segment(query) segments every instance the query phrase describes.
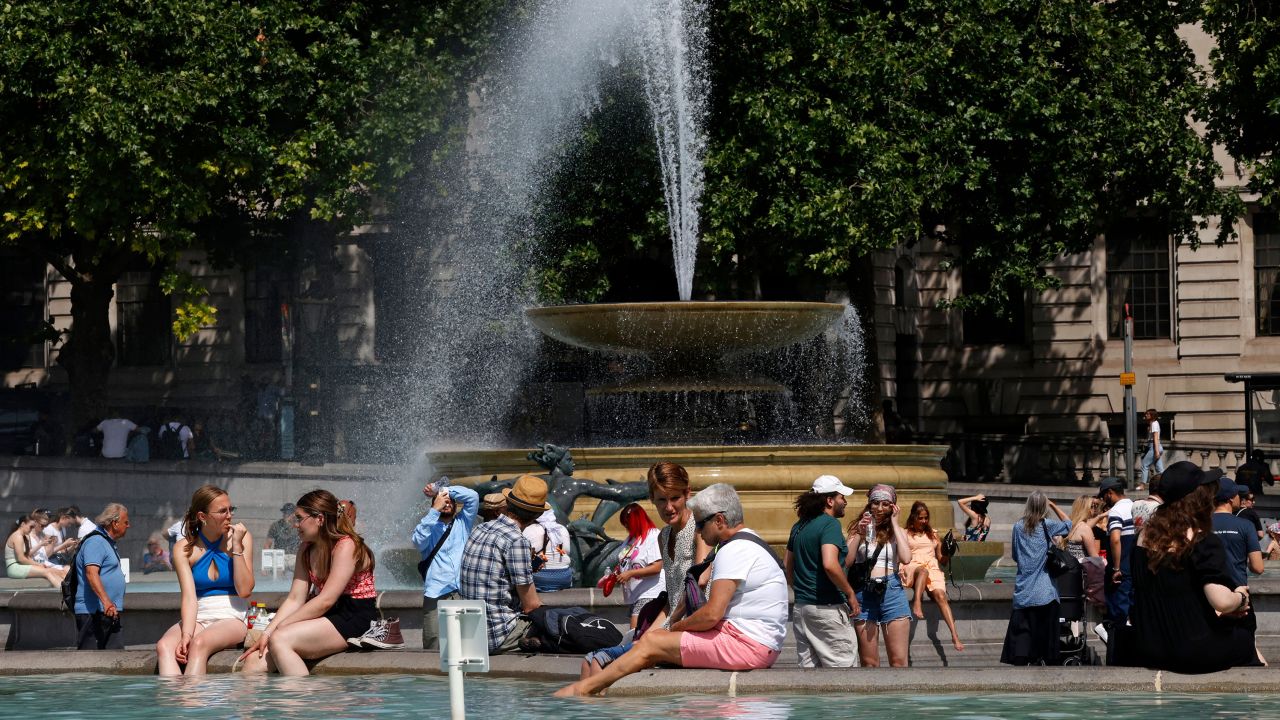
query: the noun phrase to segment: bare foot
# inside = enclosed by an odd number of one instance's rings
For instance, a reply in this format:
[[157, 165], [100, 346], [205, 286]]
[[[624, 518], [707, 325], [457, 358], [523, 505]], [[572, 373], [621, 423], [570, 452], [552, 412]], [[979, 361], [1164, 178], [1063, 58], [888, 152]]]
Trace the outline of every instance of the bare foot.
[[914, 616], [918, 619], [924, 619], [925, 616], [921, 607], [913, 607], [912, 611]]
[[554, 697], [559, 697], [563, 698], [580, 696], [578, 689], [578, 683], [572, 683], [560, 689], [553, 694]]
[[959, 652], [964, 652], [965, 648], [964, 644], [957, 638], [953, 638], [953, 645], [955, 649]]

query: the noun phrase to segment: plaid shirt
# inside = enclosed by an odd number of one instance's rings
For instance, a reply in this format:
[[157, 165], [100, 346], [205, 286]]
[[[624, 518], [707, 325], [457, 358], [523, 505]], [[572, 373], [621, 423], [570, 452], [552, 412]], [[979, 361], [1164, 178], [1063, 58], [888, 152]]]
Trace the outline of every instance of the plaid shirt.
[[492, 521], [476, 526], [463, 549], [459, 591], [464, 599], [485, 601], [487, 614], [489, 646], [491, 651], [500, 647], [510, 632], [520, 610], [520, 603], [515, 591], [515, 586], [532, 585], [532, 547], [515, 522], [509, 517], [503, 515]]

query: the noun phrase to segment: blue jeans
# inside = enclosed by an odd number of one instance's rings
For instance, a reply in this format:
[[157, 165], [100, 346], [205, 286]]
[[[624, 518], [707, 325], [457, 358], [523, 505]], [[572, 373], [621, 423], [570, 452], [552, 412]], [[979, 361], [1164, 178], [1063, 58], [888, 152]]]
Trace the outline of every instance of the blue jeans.
[[1108, 619], [1117, 627], [1124, 624], [1127, 620], [1132, 602], [1132, 577], [1130, 571], [1131, 557], [1136, 545], [1134, 536], [1121, 537], [1121, 557], [1119, 567], [1122, 573], [1122, 580], [1118, 583], [1111, 582], [1111, 574], [1115, 568], [1114, 560], [1110, 562], [1109, 573], [1105, 587]]
[[910, 610], [905, 591], [897, 574], [897, 572], [887, 577], [887, 583], [883, 594], [875, 593], [869, 591], [872, 584], [882, 578], [876, 578], [864, 589], [855, 593], [861, 610], [853, 620], [857, 622], [871, 622], [881, 625], [910, 616]]
[[1163, 462], [1163, 453], [1160, 458], [1156, 458], [1154, 452], [1154, 446], [1147, 449], [1140, 462], [1141, 477], [1141, 481], [1145, 486], [1149, 480], [1149, 470], [1152, 465], [1155, 466], [1157, 475], [1163, 473], [1165, 468]]

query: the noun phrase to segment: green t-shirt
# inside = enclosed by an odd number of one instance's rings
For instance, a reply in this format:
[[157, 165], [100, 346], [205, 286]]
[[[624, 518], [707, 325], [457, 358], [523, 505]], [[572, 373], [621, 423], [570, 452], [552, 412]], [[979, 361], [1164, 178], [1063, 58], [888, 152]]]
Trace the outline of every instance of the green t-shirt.
[[823, 605], [838, 605], [846, 602], [844, 594], [837, 589], [822, 567], [822, 546], [829, 544], [837, 547], [839, 563], [843, 566], [847, 553], [847, 545], [839, 521], [824, 512], [812, 520], [797, 522], [792, 528], [786, 548], [793, 554], [793, 587], [796, 604]]

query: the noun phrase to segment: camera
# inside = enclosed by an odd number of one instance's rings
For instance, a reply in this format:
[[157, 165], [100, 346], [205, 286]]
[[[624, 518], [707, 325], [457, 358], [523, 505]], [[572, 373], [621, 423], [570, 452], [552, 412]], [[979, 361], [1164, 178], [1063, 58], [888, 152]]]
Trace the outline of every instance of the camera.
[[872, 597], [881, 598], [885, 595], [888, 583], [888, 576], [880, 577], [869, 580], [864, 590], [864, 594]]

